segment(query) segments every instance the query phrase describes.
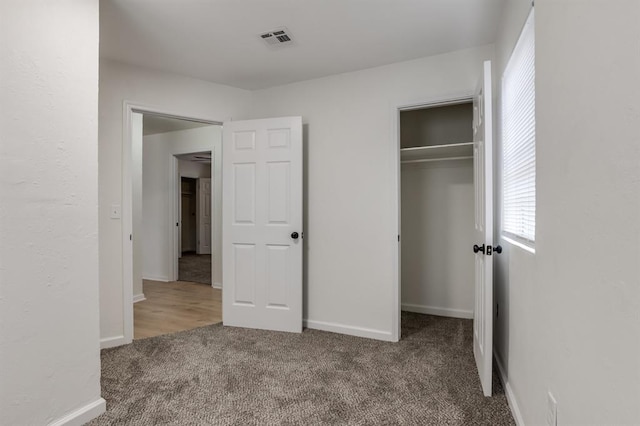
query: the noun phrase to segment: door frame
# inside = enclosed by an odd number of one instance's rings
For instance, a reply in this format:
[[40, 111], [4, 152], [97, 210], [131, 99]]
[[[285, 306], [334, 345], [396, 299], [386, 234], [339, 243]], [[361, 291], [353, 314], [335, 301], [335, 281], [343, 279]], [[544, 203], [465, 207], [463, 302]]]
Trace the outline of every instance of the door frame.
[[[179, 259], [181, 256], [181, 238], [182, 234], [181, 211], [181, 179], [184, 177], [198, 180], [199, 178], [188, 175], [181, 174], [179, 170], [179, 155], [200, 153], [205, 151], [197, 150], [198, 151], [187, 150], [177, 153], [170, 153], [171, 157], [170, 162], [170, 174], [175, 177], [175, 182], [172, 188], [172, 196], [173, 215], [172, 222], [179, 225], [171, 228], [173, 245], [172, 254], [170, 261], [169, 278], [172, 281], [177, 281], [179, 276]], [[211, 205], [212, 213], [216, 212], [222, 207], [218, 204], [221, 200], [221, 193], [214, 184], [218, 181], [216, 174], [222, 169], [218, 165], [220, 155], [215, 152], [215, 145], [210, 151], [206, 151], [211, 153], [211, 161], [210, 165], [211, 173]], [[212, 265], [212, 270], [211, 285], [215, 288], [221, 288], [221, 283], [216, 283], [213, 276], [214, 269], [219, 263], [221, 254], [212, 249], [211, 257]], [[211, 228], [211, 239], [212, 243], [222, 237], [213, 222]], [[196, 188], [196, 200], [199, 196], [198, 191]], [[196, 222], [199, 220], [197, 215]], [[197, 247], [196, 243], [196, 252], [198, 252]], [[196, 233], [198, 228], [196, 224]]]
[[396, 250], [392, 250], [392, 267], [393, 273], [392, 298], [392, 317], [391, 340], [395, 342], [399, 341], [401, 336], [401, 245], [400, 241], [401, 235], [401, 164], [400, 151], [401, 147], [400, 126], [400, 112], [461, 103], [472, 102], [474, 97], [474, 91], [470, 90], [441, 96], [418, 99], [414, 99], [396, 103], [392, 108], [391, 114], [392, 136], [391, 151], [392, 198], [392, 229], [396, 230], [391, 237], [396, 245]]
[[203, 118], [193, 114], [179, 112], [125, 100], [123, 104], [122, 149], [122, 196], [121, 203], [122, 257], [122, 272], [123, 328], [123, 345], [133, 342], [134, 321], [133, 316], [133, 252], [132, 237], [134, 233], [139, 234], [141, 230], [133, 228], [133, 178], [134, 166], [132, 161], [133, 141], [131, 136], [132, 126], [132, 114], [137, 113], [198, 122], [222, 126], [223, 121], [211, 118]]

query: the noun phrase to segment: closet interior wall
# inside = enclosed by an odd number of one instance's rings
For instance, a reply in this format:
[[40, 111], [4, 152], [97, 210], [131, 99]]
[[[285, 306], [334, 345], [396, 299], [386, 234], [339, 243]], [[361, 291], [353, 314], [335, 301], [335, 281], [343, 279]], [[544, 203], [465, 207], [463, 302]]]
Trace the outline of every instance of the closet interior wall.
[[[474, 229], [474, 207], [472, 131], [472, 103], [450, 105], [400, 112], [401, 152], [401, 301], [403, 310], [437, 315], [467, 318], [473, 318], [474, 296], [474, 257], [472, 252]], [[420, 147], [430, 147], [423, 151]]]

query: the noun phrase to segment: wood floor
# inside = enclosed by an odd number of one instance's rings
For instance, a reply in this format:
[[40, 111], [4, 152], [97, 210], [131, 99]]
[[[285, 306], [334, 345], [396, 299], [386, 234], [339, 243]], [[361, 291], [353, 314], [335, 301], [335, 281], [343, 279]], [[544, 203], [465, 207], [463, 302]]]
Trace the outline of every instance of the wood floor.
[[215, 289], [208, 285], [188, 282], [163, 282], [143, 280], [143, 290], [146, 300], [134, 304], [134, 339], [146, 338], [179, 331], [191, 329], [202, 326], [222, 322], [221, 290]]

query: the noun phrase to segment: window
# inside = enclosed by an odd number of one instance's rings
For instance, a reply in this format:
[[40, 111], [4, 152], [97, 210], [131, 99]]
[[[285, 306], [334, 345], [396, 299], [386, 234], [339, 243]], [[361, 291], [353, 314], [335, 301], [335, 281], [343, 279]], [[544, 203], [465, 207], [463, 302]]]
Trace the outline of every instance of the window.
[[501, 121], [503, 156], [503, 231], [505, 235], [529, 246], [535, 242], [536, 178], [535, 119], [535, 55], [534, 14], [532, 10], [504, 72], [502, 80], [502, 123]]

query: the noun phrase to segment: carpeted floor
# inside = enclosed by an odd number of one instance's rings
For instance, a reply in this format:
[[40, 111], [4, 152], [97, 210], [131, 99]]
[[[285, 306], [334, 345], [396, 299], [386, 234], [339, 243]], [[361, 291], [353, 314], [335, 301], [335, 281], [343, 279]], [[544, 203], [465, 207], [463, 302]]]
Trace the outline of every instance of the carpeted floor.
[[402, 313], [403, 339], [398, 343], [389, 343], [307, 329], [301, 334], [294, 334], [225, 327], [219, 324], [178, 333], [134, 341], [130, 346], [102, 350], [102, 395], [107, 399], [107, 412], [89, 424], [93, 426], [106, 425], [278, 425], [346, 424], [353, 425], [390, 424], [427, 425], [514, 425], [501, 385], [494, 373], [494, 396], [486, 399], [482, 394], [472, 352], [472, 321], [407, 313]]
[[179, 281], [183, 281], [207, 284], [211, 285], [212, 268], [211, 255], [201, 255], [191, 252], [185, 252], [179, 260]]

